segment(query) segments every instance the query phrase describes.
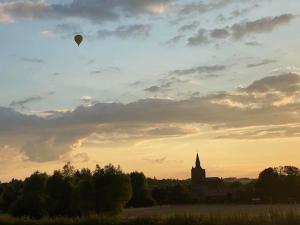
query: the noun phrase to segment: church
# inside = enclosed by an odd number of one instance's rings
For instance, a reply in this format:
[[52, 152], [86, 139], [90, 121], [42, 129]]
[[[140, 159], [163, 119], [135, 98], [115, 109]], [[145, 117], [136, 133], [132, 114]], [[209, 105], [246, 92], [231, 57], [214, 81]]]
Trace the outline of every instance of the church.
[[202, 168], [200, 162], [200, 161], [198, 153], [196, 157], [195, 167], [192, 167], [191, 172], [191, 184], [193, 193], [198, 197], [203, 199], [210, 200], [226, 200], [228, 197], [229, 192], [225, 184], [224, 183], [223, 179], [222, 179], [218, 177], [206, 177], [206, 173], [205, 169]]

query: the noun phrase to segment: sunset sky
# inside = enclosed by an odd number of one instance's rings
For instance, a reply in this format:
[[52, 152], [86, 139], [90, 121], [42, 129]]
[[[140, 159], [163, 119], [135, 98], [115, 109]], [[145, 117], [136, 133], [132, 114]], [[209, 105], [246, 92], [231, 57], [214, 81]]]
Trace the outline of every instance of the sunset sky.
[[[14, 178], [23, 178], [37, 170], [51, 172], [69, 161], [78, 168], [87, 167], [93, 169], [97, 163], [103, 166], [109, 163], [120, 166], [125, 171], [143, 171], [148, 177], [167, 178], [189, 178], [197, 151], [208, 176], [231, 177], [257, 177], [259, 171], [270, 166], [292, 165], [300, 167], [300, 0], [87, 0], [0, 0], [0, 181], [6, 181]], [[78, 48], [73, 39], [75, 34], [83, 34], [83, 42]]]

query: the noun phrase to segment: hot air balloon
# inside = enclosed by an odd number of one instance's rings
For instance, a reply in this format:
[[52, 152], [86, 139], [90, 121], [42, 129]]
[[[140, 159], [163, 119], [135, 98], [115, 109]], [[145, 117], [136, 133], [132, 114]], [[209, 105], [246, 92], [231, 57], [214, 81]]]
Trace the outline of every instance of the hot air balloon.
[[80, 45], [83, 39], [83, 36], [78, 34], [78, 35], [75, 36], [74, 39], [78, 46]]

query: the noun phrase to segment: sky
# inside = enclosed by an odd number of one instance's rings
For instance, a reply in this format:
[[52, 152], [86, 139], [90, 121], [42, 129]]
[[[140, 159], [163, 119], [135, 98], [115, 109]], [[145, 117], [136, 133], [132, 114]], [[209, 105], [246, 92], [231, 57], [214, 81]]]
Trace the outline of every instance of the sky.
[[[93, 169], [97, 163], [101, 166], [109, 164], [120, 165], [125, 172], [142, 171], [149, 177], [185, 179], [190, 177], [190, 170], [195, 161], [195, 155], [199, 153], [202, 166], [206, 169], [208, 176], [231, 177], [256, 177], [263, 168], [287, 165], [300, 166], [300, 66], [299, 61], [300, 43], [300, 1], [294, 0], [94, 0], [0, 0], [0, 181], [7, 181], [13, 178], [23, 178], [37, 170], [51, 173], [69, 161], [78, 168], [88, 167]], [[83, 43], [78, 47], [74, 41], [75, 34], [83, 35]]]

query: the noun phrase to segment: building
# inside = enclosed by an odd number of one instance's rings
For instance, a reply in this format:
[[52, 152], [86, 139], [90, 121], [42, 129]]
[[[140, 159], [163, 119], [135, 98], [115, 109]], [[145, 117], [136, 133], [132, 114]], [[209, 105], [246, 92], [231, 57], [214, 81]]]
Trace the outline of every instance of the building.
[[224, 183], [223, 179], [222, 179], [218, 177], [206, 177], [206, 170], [201, 167], [200, 160], [198, 154], [197, 154], [196, 158], [195, 167], [192, 167], [191, 172], [191, 184], [193, 193], [198, 197], [207, 200], [225, 200], [228, 198], [229, 194], [228, 190]]

